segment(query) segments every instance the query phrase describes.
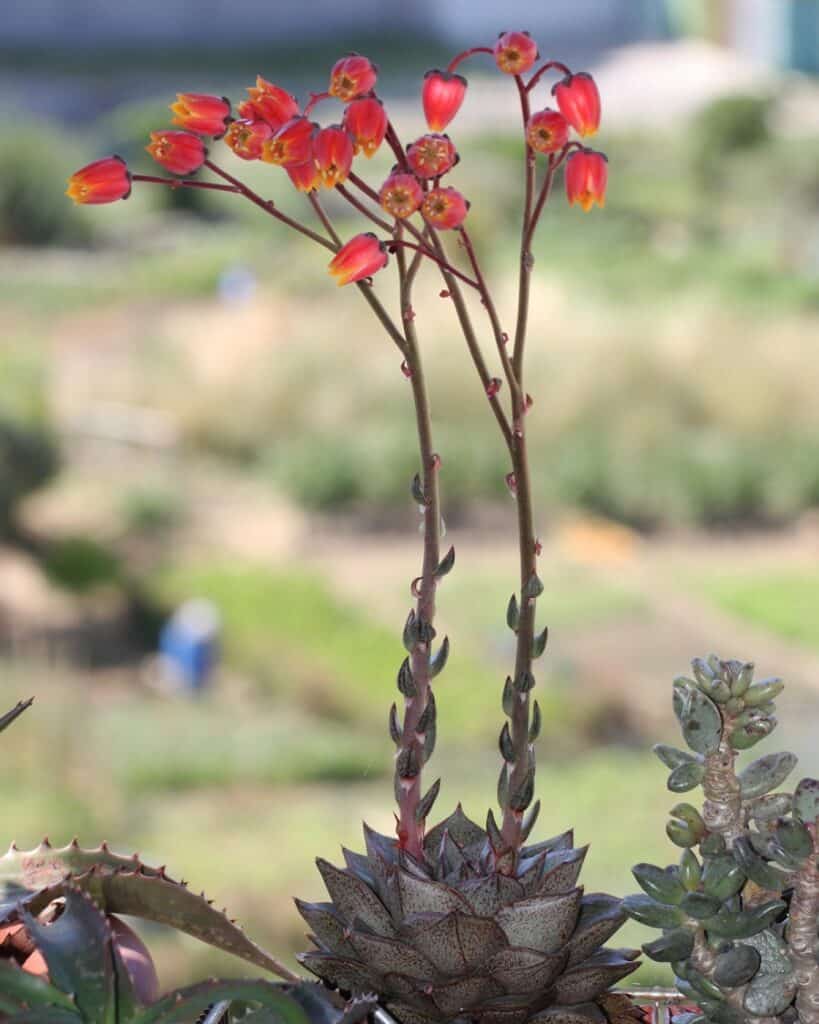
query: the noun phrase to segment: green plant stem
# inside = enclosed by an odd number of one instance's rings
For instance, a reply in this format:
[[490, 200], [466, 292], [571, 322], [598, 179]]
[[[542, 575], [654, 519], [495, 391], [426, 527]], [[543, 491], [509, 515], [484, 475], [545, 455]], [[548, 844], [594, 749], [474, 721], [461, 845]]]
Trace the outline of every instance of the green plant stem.
[[[435, 614], [436, 570], [440, 560], [440, 527], [441, 515], [438, 476], [438, 459], [433, 448], [429, 402], [414, 320], [415, 316], [412, 306], [412, 285], [418, 266], [416, 260], [408, 270], [404, 252], [399, 248], [396, 256], [399, 270], [401, 311], [406, 341], [406, 358], [413, 394], [422, 471], [421, 475], [424, 498], [423, 526], [424, 546], [422, 573], [417, 585], [416, 622], [431, 627]], [[416, 639], [409, 655], [415, 694], [406, 698], [400, 748], [397, 754], [396, 785], [399, 807], [399, 834], [406, 849], [413, 857], [423, 859], [424, 820], [418, 821], [416, 812], [422, 796], [422, 766], [424, 762], [424, 733], [419, 731], [419, 722], [431, 698], [430, 673], [431, 640]], [[411, 774], [402, 777], [399, 770], [400, 765], [410, 765]], [[401, 229], [398, 225], [396, 235], [400, 242]]]
[[817, 917], [819, 913], [819, 876], [817, 862], [816, 823], [806, 825], [813, 841], [813, 851], [803, 862], [793, 881], [793, 893], [790, 905], [787, 941], [789, 956], [793, 965], [798, 984], [796, 999], [796, 1007], [800, 1024], [819, 1024], [819, 964], [817, 960], [816, 940]]

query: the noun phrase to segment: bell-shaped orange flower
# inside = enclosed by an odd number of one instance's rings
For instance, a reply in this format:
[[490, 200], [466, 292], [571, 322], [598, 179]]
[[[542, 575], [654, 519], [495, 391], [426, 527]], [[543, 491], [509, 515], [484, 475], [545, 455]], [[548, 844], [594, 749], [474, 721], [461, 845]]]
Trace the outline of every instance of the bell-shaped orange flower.
[[169, 130], [150, 132], [151, 141], [146, 148], [156, 162], [173, 174], [180, 175], [192, 174], [200, 168], [206, 159], [207, 151], [200, 137], [187, 132]]
[[362, 151], [367, 158], [372, 157], [383, 141], [387, 130], [388, 118], [381, 101], [375, 97], [362, 97], [351, 101], [345, 108], [342, 123], [344, 128], [352, 139], [355, 155]]
[[261, 120], [240, 119], [235, 121], [231, 124], [225, 137], [225, 142], [234, 153], [243, 160], [256, 160], [262, 157], [264, 144], [272, 137], [273, 131], [267, 123]]
[[388, 258], [385, 245], [372, 232], [357, 235], [343, 246], [336, 254], [329, 264], [329, 273], [336, 278], [337, 284], [341, 286], [359, 281], [372, 275], [387, 265]]
[[391, 215], [399, 219], [403, 219], [410, 216], [420, 208], [424, 198], [424, 192], [418, 180], [411, 174], [395, 171], [384, 182], [379, 192], [379, 200], [383, 209]]
[[568, 140], [569, 124], [560, 112], [546, 108], [531, 115], [526, 127], [526, 139], [529, 146], [538, 153], [552, 153], [562, 149]]
[[603, 153], [584, 148], [573, 152], [566, 163], [565, 178], [567, 197], [570, 205], [578, 204], [587, 213], [596, 202], [599, 207], [604, 208], [608, 175], [607, 159]]
[[297, 165], [287, 166], [285, 169], [291, 181], [298, 191], [308, 193], [321, 187], [321, 177], [318, 167], [313, 159], [302, 164]]
[[352, 139], [341, 126], [334, 125], [319, 130], [313, 138], [313, 156], [324, 187], [333, 188], [346, 180], [352, 165], [354, 152]]
[[331, 71], [328, 93], [343, 102], [348, 102], [357, 97], [369, 92], [374, 88], [377, 78], [377, 67], [367, 58], [358, 54], [352, 54], [336, 62]]
[[241, 103], [238, 108], [239, 116], [252, 120], [262, 120], [272, 128], [274, 132], [299, 113], [299, 107], [295, 98], [285, 90], [257, 75], [256, 86], [247, 89], [249, 99]]
[[599, 127], [601, 115], [601, 105], [599, 92], [592, 76], [585, 72], [568, 75], [554, 85], [552, 91], [560, 111], [574, 129], [583, 137], [591, 136], [596, 133]]
[[531, 68], [539, 56], [537, 44], [532, 39], [528, 32], [513, 31], [505, 32], [500, 35], [493, 48], [494, 59], [499, 69], [506, 74], [515, 75], [523, 74]]
[[313, 158], [312, 148], [316, 127], [315, 123], [302, 116], [296, 116], [287, 121], [263, 146], [262, 159], [266, 162], [285, 167], [306, 163]]
[[467, 87], [467, 80], [459, 74], [434, 69], [425, 73], [422, 91], [422, 104], [427, 124], [431, 131], [441, 133], [453, 119], [462, 105]]
[[456, 149], [448, 136], [444, 134], [429, 134], [422, 136], [410, 145], [407, 150], [407, 160], [412, 170], [417, 176], [425, 179], [438, 177], [446, 173], [457, 163], [459, 158]]
[[469, 204], [461, 193], [456, 189], [450, 188], [436, 188], [427, 193], [422, 204], [421, 211], [424, 218], [431, 226], [441, 229], [454, 229], [461, 225], [467, 215]]
[[90, 163], [73, 174], [68, 180], [68, 187], [65, 194], [77, 204], [100, 204], [109, 203], [128, 198], [131, 190], [131, 177], [124, 159], [115, 155]]
[[221, 138], [225, 133], [231, 117], [231, 107], [228, 98], [196, 93], [177, 94], [177, 101], [169, 107], [174, 115], [173, 124], [196, 134]]

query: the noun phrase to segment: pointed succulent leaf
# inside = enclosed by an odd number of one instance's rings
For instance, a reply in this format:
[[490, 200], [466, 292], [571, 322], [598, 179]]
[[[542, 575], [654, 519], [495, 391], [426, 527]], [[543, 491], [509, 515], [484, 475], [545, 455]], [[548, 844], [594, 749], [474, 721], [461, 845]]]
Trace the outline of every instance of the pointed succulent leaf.
[[450, 647], [448, 636], [445, 635], [438, 650], [430, 659], [429, 664], [429, 679], [435, 678], [442, 672], [447, 663], [449, 655]]
[[783, 975], [775, 975], [761, 974], [752, 980], [745, 992], [743, 1002], [743, 1006], [748, 1013], [758, 1017], [776, 1017], [785, 1012], [791, 1004], [797, 989], [797, 979], [795, 973]]
[[296, 959], [308, 970], [332, 986], [346, 991], [359, 992], [372, 991], [373, 980], [365, 965], [352, 958], [335, 956], [326, 952], [310, 952], [297, 954]]
[[694, 941], [694, 933], [689, 929], [681, 927], [672, 930], [668, 930], [659, 938], [642, 946], [644, 953], [651, 959], [658, 962], [667, 963], [688, 959], [693, 949]]
[[539, 895], [545, 896], [564, 892], [573, 887], [576, 883], [588, 850], [588, 845], [577, 848], [553, 851], [546, 854], [544, 864], [543, 877], [538, 890]]
[[456, 808], [451, 814], [436, 825], [427, 835], [424, 843], [428, 850], [434, 850], [438, 848], [444, 831], [448, 831], [450, 835], [461, 848], [471, 846], [484, 840], [485, 836], [484, 830], [464, 813], [462, 807], [459, 803]]
[[684, 738], [691, 749], [700, 754], [707, 755], [717, 751], [722, 734], [722, 719], [717, 705], [693, 683], [677, 681], [674, 685], [673, 694], [674, 698], [673, 703], [675, 713], [680, 723]]
[[411, 609], [407, 617], [403, 630], [402, 638], [403, 644], [407, 652], [411, 653], [419, 640], [418, 627], [418, 621], [416, 615], [415, 610]]
[[542, 1011], [530, 1019], [529, 1024], [607, 1024], [609, 1018], [596, 1001], [572, 1006], [553, 1005]]
[[542, 723], [542, 716], [538, 700], [534, 700], [532, 708], [532, 719], [530, 725], [528, 736], [528, 742], [531, 744], [536, 741], [540, 734]]
[[504, 761], [501, 766], [498, 779], [496, 795], [499, 807], [506, 811], [509, 799], [509, 772], [507, 763]]
[[400, 692], [406, 697], [412, 698], [417, 695], [417, 687], [411, 669], [409, 658], [407, 656], [402, 663], [399, 669], [397, 679], [397, 686]]
[[515, 758], [515, 751], [508, 722], [504, 722], [499, 738], [499, 749], [502, 757], [505, 762], [514, 762]]
[[753, 662], [748, 662], [742, 665], [731, 685], [732, 696], [739, 698], [743, 696], [753, 681], [753, 676], [755, 667]]
[[436, 973], [457, 974], [480, 969], [488, 959], [507, 945], [507, 939], [499, 925], [489, 918], [476, 916], [457, 910], [444, 915], [435, 912], [409, 916], [402, 927], [402, 935], [436, 966]]
[[685, 915], [679, 907], [656, 902], [652, 897], [642, 893], [627, 896], [623, 901], [623, 909], [631, 917], [641, 923], [653, 927], [668, 929], [675, 928], [684, 923]]
[[670, 772], [667, 782], [667, 788], [672, 792], [680, 793], [690, 791], [702, 783], [705, 773], [705, 765], [696, 761], [679, 765]]
[[389, 731], [391, 739], [396, 746], [400, 746], [402, 742], [402, 732], [398, 720], [397, 705], [393, 703], [390, 710], [389, 717]]
[[652, 749], [655, 754], [666, 767], [672, 770], [682, 765], [691, 764], [697, 764], [701, 763], [701, 758], [684, 751], [665, 744], [658, 743], [654, 745]]
[[692, 850], [687, 849], [681, 854], [679, 865], [679, 874], [680, 880], [684, 888], [689, 892], [696, 890], [699, 885], [701, 876], [701, 866]]
[[322, 858], [317, 858], [317, 865], [333, 903], [346, 921], [351, 925], [357, 920], [362, 922], [379, 935], [394, 936], [395, 930], [389, 912], [373, 891], [363, 882], [348, 871], [338, 869]]
[[26, 700], [18, 702], [12, 709], [0, 716], [0, 733], [8, 727], [19, 717], [33, 704], [34, 698], [32, 697]]
[[522, 900], [510, 906], [501, 908], [495, 917], [512, 946], [519, 946], [545, 953], [556, 953], [566, 946], [574, 930], [579, 915], [582, 893], [581, 889], [576, 889], [561, 896], [538, 897]]
[[717, 915], [704, 921], [703, 925], [708, 933], [721, 937], [735, 939], [748, 938], [768, 927], [786, 909], [786, 905], [781, 899], [763, 903], [742, 911], [731, 911], [723, 908]]
[[[455, 910], [469, 911], [469, 906], [465, 898], [454, 889], [443, 884], [414, 877], [405, 871], [399, 871], [398, 877], [401, 900], [404, 915], [433, 912], [444, 913]], [[390, 934], [381, 929], [375, 929], [382, 934]]]
[[738, 776], [743, 799], [752, 799], [768, 793], [780, 785], [786, 779], [797, 763], [797, 758], [789, 752], [783, 752], [766, 755], [754, 761], [743, 770]]
[[[524, 818], [521, 827], [521, 844], [526, 842], [537, 820], [541, 806], [540, 800], [536, 800]], [[534, 702], [534, 709], [539, 713], [537, 702]], [[530, 743], [532, 741], [530, 736]]]
[[436, 720], [436, 706], [434, 693], [430, 690], [427, 697], [427, 703], [419, 719], [415, 730], [417, 734], [422, 735], [427, 732], [430, 728], [435, 728]]
[[395, 762], [395, 774], [397, 780], [404, 779], [411, 779], [415, 778], [419, 775], [422, 766], [416, 746], [415, 745], [399, 749]]
[[534, 766], [530, 766], [523, 780], [520, 785], [509, 793], [508, 804], [509, 808], [516, 812], [523, 812], [531, 804], [534, 794], [534, 787], [535, 771]]
[[492, 978], [501, 984], [506, 991], [517, 993], [532, 993], [545, 991], [558, 976], [566, 963], [566, 954], [564, 950], [554, 953], [544, 953], [532, 949], [508, 948], [496, 953], [486, 966], [486, 970]]
[[429, 814], [439, 794], [441, 781], [439, 777], [432, 785], [426, 793], [421, 799], [415, 813], [416, 822], [423, 823]]
[[707, 688], [712, 684], [715, 678], [714, 672], [705, 660], [701, 658], [694, 658], [691, 663], [692, 670], [696, 681], [700, 686]]
[[533, 637], [531, 650], [532, 658], [535, 659], [541, 657], [545, 650], [548, 639], [548, 626], [545, 626], [541, 632]]
[[702, 874], [702, 886], [704, 894], [719, 901], [723, 902], [738, 893], [744, 884], [746, 876], [742, 868], [729, 853], [705, 858]]
[[526, 599], [535, 599], [542, 594], [544, 590], [544, 585], [535, 571], [529, 577], [522, 589], [522, 596]]
[[[65, 910], [55, 921], [47, 925], [24, 911], [21, 917], [27, 931], [46, 961], [50, 979], [61, 991], [73, 994], [77, 1007], [85, 1018], [92, 1020], [108, 1021], [116, 1016], [117, 988], [118, 978], [115, 974], [113, 939], [111, 929], [104, 915], [89, 898], [73, 887], [65, 887]], [[125, 986], [129, 985], [127, 974], [123, 971]]]
[[535, 685], [535, 680], [534, 675], [530, 672], [525, 670], [514, 678], [513, 685], [516, 691], [520, 694], [528, 693]]
[[621, 900], [606, 894], [591, 894], [582, 896], [579, 916], [575, 930], [569, 943], [569, 965], [580, 963], [591, 955], [619, 929], [628, 917], [621, 906]]
[[309, 903], [296, 898], [295, 902], [300, 915], [311, 929], [317, 944], [321, 950], [342, 956], [355, 956], [355, 952], [347, 936], [347, 926], [331, 903]]
[[781, 693], [784, 688], [784, 682], [778, 678], [772, 678], [761, 681], [750, 686], [743, 695], [743, 700], [746, 706], [757, 706], [773, 699]]
[[713, 916], [720, 908], [722, 901], [700, 892], [688, 892], [680, 904], [680, 908], [690, 917], [700, 920]]
[[563, 851], [570, 851], [573, 847], [574, 840], [573, 829], [568, 829], [560, 834], [527, 846], [521, 851], [524, 856], [529, 857], [537, 855], [543, 852], [552, 853]]
[[586, 1002], [594, 999], [624, 977], [636, 970], [639, 964], [614, 954], [605, 958], [599, 958], [599, 962], [595, 962], [594, 958], [568, 970], [558, 978], [555, 984], [555, 998], [559, 1003], [567, 1005]]
[[758, 972], [761, 961], [760, 954], [756, 949], [748, 945], [739, 943], [734, 945], [727, 951], [718, 955], [715, 962], [713, 974], [713, 980], [722, 988], [735, 988], [745, 984]]
[[426, 497], [424, 493], [420, 474], [416, 473], [412, 479], [410, 489], [412, 498], [419, 505], [426, 506]]
[[454, 546], [451, 546], [439, 563], [434, 573], [435, 579], [441, 579], [449, 573], [453, 567], [455, 562], [455, 551]]
[[380, 974], [398, 973], [413, 979], [430, 979], [436, 974], [436, 968], [428, 958], [406, 943], [363, 932], [354, 931], [349, 940], [355, 948], [359, 958], [371, 969]]
[[447, 1017], [457, 1015], [464, 1006], [479, 1004], [483, 1001], [502, 994], [504, 990], [500, 984], [487, 977], [479, 976], [473, 976], [440, 984], [434, 987], [432, 997], [442, 1014]]
[[819, 816], [819, 779], [805, 778], [799, 782], [793, 797], [793, 813], [801, 821], [807, 824], [814, 824]]
[[10, 1000], [10, 1013], [14, 1009], [21, 1009], [23, 1005], [33, 1008], [43, 1006], [60, 1007], [76, 1012], [76, 1005], [70, 996], [44, 979], [21, 969], [7, 960], [0, 960], [0, 996]]
[[516, 594], [512, 593], [507, 606], [506, 615], [506, 621], [508, 626], [513, 632], [517, 632], [519, 625], [519, 618], [520, 612]]
[[517, 697], [511, 677], [507, 677], [504, 686], [502, 700], [502, 707], [505, 714], [510, 717], [513, 715], [515, 705]]
[[647, 895], [657, 902], [672, 905], [679, 905], [686, 892], [679, 878], [679, 872], [677, 868], [662, 868], [658, 866], [645, 863], [641, 863], [632, 868], [632, 873], [640, 886]]

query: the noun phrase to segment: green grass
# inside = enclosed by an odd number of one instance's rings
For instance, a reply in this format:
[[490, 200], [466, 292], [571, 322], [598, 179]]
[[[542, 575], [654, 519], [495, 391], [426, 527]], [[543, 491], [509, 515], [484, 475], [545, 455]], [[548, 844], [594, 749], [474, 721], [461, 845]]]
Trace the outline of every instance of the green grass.
[[819, 650], [819, 574], [800, 571], [767, 571], [762, 573], [722, 576], [698, 581], [697, 589], [722, 609], [755, 625], [772, 631], [787, 639]]

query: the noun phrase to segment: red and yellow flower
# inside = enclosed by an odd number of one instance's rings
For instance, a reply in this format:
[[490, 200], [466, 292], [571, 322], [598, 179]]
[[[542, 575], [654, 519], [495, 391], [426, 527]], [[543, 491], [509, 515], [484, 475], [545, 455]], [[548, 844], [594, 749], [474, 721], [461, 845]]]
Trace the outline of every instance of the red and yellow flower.
[[565, 178], [567, 197], [570, 205], [578, 204], [587, 213], [595, 203], [600, 207], [604, 208], [608, 175], [607, 159], [603, 153], [584, 148], [573, 152], [566, 163]]
[[453, 119], [462, 105], [467, 87], [467, 80], [461, 75], [435, 69], [425, 73], [422, 91], [422, 103], [427, 124], [431, 131], [441, 133]]
[[336, 278], [337, 284], [341, 286], [365, 279], [386, 266], [388, 259], [385, 244], [370, 232], [357, 235], [343, 246], [336, 254], [329, 264], [329, 273]]
[[131, 177], [125, 161], [118, 156], [110, 156], [88, 164], [73, 174], [68, 180], [68, 187], [65, 194], [77, 204], [91, 205], [109, 203], [128, 198], [131, 190]]
[[285, 169], [291, 181], [297, 190], [304, 193], [308, 193], [321, 187], [321, 177], [318, 167], [313, 159], [302, 164], [287, 166]]
[[315, 123], [302, 116], [296, 116], [287, 122], [270, 138], [265, 142], [262, 153], [262, 159], [266, 162], [285, 167], [303, 164], [313, 159], [313, 141], [316, 130]]
[[568, 141], [569, 129], [569, 124], [562, 114], [548, 107], [531, 115], [526, 127], [526, 139], [529, 146], [538, 153], [553, 153], [563, 148]]
[[178, 175], [189, 175], [198, 170], [206, 160], [207, 152], [200, 136], [181, 131], [168, 130], [151, 132], [149, 145], [145, 147], [155, 161], [171, 173]]
[[240, 119], [235, 121], [231, 124], [225, 137], [225, 141], [229, 148], [240, 158], [246, 160], [256, 160], [262, 157], [264, 144], [272, 137], [273, 131], [267, 123], [261, 120]]
[[333, 188], [346, 181], [351, 168], [354, 154], [352, 138], [341, 126], [334, 125], [319, 130], [313, 138], [313, 156], [324, 187]]
[[358, 54], [352, 54], [336, 62], [331, 71], [330, 80], [328, 91], [330, 95], [344, 102], [349, 102], [357, 97], [369, 92], [374, 88], [377, 78], [377, 68], [369, 59]]
[[601, 115], [601, 105], [599, 92], [592, 76], [585, 72], [568, 75], [554, 85], [552, 91], [560, 111], [574, 129], [583, 137], [591, 136], [596, 133], [599, 127]]
[[171, 123], [196, 134], [221, 138], [225, 133], [231, 117], [231, 107], [228, 98], [196, 93], [177, 94], [177, 101], [169, 107], [175, 116]]
[[458, 154], [453, 144], [446, 134], [427, 134], [419, 138], [408, 147], [407, 154], [407, 160], [414, 173], [418, 176], [425, 179], [439, 177], [451, 169], [458, 161]]
[[384, 182], [379, 192], [379, 200], [383, 209], [392, 216], [401, 219], [408, 217], [420, 209], [424, 199], [424, 192], [418, 180], [411, 174], [400, 172], [393, 172]]
[[502, 72], [512, 75], [519, 75], [524, 73], [532, 67], [539, 56], [537, 44], [532, 39], [528, 32], [505, 32], [500, 35], [493, 48], [493, 52], [496, 64]]
[[249, 99], [241, 103], [237, 109], [240, 116], [247, 119], [264, 121], [275, 132], [299, 113], [299, 107], [295, 98], [285, 90], [257, 75], [256, 86], [247, 88]]
[[446, 230], [459, 227], [465, 219], [470, 205], [459, 191], [451, 187], [434, 189], [426, 194], [421, 209], [422, 216], [433, 227]]
[[383, 141], [387, 129], [388, 119], [382, 103], [375, 97], [362, 97], [351, 101], [345, 108], [342, 122], [344, 128], [352, 139], [355, 155], [362, 151], [367, 158], [372, 157]]

